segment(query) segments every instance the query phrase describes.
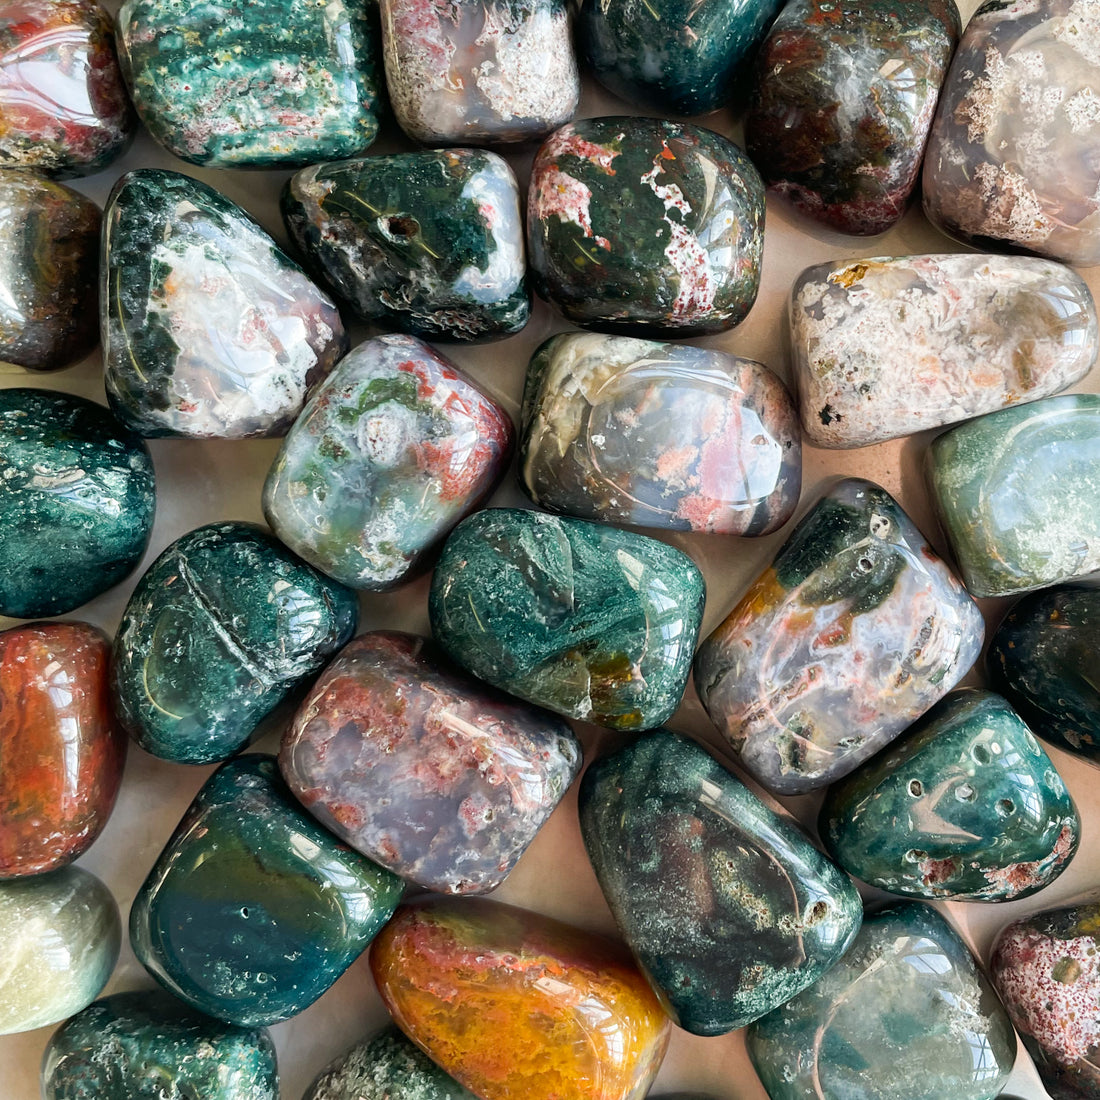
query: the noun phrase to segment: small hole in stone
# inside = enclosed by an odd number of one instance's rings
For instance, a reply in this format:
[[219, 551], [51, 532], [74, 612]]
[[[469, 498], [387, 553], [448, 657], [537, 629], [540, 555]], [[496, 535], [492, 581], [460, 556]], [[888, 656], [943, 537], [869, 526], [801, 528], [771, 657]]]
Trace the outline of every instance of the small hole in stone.
[[904, 857], [907, 862], [918, 863], [928, 858], [927, 851], [915, 849], [911, 849], [906, 852]]
[[870, 558], [865, 557], [861, 557], [858, 561], [858, 567], [861, 572], [866, 573], [872, 571], [874, 564]]
[[399, 215], [390, 217], [386, 220], [386, 228], [392, 236], [406, 238], [414, 236], [419, 232], [420, 227], [418, 221], [410, 216]]
[[957, 800], [965, 802], [973, 802], [976, 796], [976, 792], [971, 784], [964, 782], [959, 785], [955, 791], [955, 796]]
[[908, 786], [909, 792], [913, 797], [919, 797], [923, 792], [923, 784], [918, 780], [911, 780]]
[[248, 919], [249, 915], [249, 911], [248, 907], [242, 907], [240, 911], [241, 918]]
[[828, 914], [829, 908], [827, 903], [823, 901], [818, 901], [809, 910], [807, 916], [807, 923], [812, 925], [822, 920]]
[[990, 760], [990, 755], [988, 749], [983, 745], [977, 745], [973, 747], [971, 755], [976, 762], [980, 764], [988, 764]]
[[1005, 816], [1010, 816], [1015, 813], [1016, 808], [1014, 802], [1009, 799], [1003, 799], [998, 801], [996, 807], [999, 813]]

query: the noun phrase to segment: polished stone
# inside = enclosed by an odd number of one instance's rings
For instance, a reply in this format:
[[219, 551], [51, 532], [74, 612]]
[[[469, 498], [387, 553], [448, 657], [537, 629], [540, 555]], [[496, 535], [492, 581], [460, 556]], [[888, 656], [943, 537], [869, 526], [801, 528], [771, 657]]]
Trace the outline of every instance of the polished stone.
[[971, 901], [1008, 901], [1024, 898], [1050, 885], [1068, 866], [1080, 843], [1081, 823], [1069, 793], [1051, 761], [1021, 719], [1001, 697], [984, 690], [968, 689], [949, 694], [888, 748], [828, 790], [818, 828], [827, 851], [842, 868], [863, 881], [891, 893], [920, 898]]
[[688, 124], [651, 118], [605, 117], [584, 120], [558, 129], [539, 149], [532, 169], [528, 209], [528, 251], [534, 289], [574, 324], [635, 335], [697, 336], [727, 330], [745, 319], [759, 290], [764, 224], [764, 189], [756, 168], [738, 147], [717, 133]]
[[399, 1027], [443, 1069], [484, 1100], [642, 1100], [659, 1068], [671, 1027], [658, 1002], [622, 946], [530, 911], [479, 899], [424, 899], [402, 906], [371, 947], [370, 963], [380, 994]]
[[480, 504], [502, 475], [511, 455], [513, 427], [505, 410], [450, 361], [413, 336], [380, 336], [359, 345], [324, 383], [288, 435], [266, 478], [262, 504], [270, 526], [289, 547], [323, 572], [354, 588], [380, 592], [398, 586], [422, 568], [434, 547], [461, 518]]
[[1016, 1042], [1007, 1015], [961, 939], [933, 908], [914, 902], [902, 902], [867, 917], [851, 951], [822, 980], [750, 1028], [746, 1039], [750, 1056], [771, 1100], [799, 1100], [821, 1096], [860, 1100], [993, 1100], [1007, 1082], [1016, 1056]]
[[222, 765], [200, 790], [138, 892], [130, 913], [130, 942], [139, 960], [164, 987], [197, 1010], [241, 1026], [251, 1027], [283, 1021], [312, 1004], [356, 960], [393, 911], [402, 894], [401, 880], [339, 843], [299, 807], [280, 778], [274, 757], [248, 754]]
[[580, 822], [585, 846], [620, 932], [677, 1025], [698, 1035], [719, 1035], [747, 1025], [818, 980], [847, 951], [862, 921], [862, 902], [848, 878], [820, 853], [796, 824], [770, 810], [698, 745], [666, 730], [656, 730], [589, 767], [579, 793]]
[[505, 160], [486, 150], [454, 149], [379, 156], [306, 168], [289, 180], [282, 197], [282, 212], [290, 235], [322, 280], [362, 318], [423, 337], [458, 340], [482, 340], [514, 334], [526, 325], [530, 309], [525, 277], [524, 233], [517, 180]]
[[42, 1100], [279, 1100], [275, 1046], [266, 1031], [241, 1029], [195, 1012], [162, 990], [119, 993], [97, 1001], [66, 1022], [52, 1037], [47, 1045], [42, 1068]]
[[157, 559], [139, 581], [127, 605], [115, 639], [112, 672], [113, 699], [119, 719], [141, 747], [156, 756], [179, 763], [202, 764], [224, 760], [250, 741], [262, 719], [299, 686], [303, 686], [354, 633], [359, 615], [356, 594], [314, 570], [256, 524], [224, 522], [204, 526], [177, 539]]
[[931, 494], [960, 571], [969, 591], [979, 597], [1011, 595], [1069, 580], [1100, 570], [1100, 395], [1067, 395], [997, 412], [956, 427], [936, 439], [928, 451], [927, 466]]
[[688, 677], [705, 598], [704, 578], [689, 557], [661, 542], [607, 526], [515, 509], [482, 510], [462, 523], [446, 542], [433, 576], [429, 609], [434, 636], [456, 662], [492, 685], [566, 716], [624, 730], [648, 729], [663, 724], [678, 707]]
[[283, 738], [279, 766], [295, 797], [328, 829], [357, 850], [413, 883], [445, 893], [484, 893], [495, 889], [505, 878], [570, 786], [581, 765], [581, 747], [567, 724], [559, 718], [502, 695], [453, 669], [431, 643], [412, 635], [378, 631], [359, 635], [332, 661], [302, 703]]
[[104, 217], [101, 310], [107, 396], [118, 417], [141, 435], [223, 438], [282, 435], [302, 410], [310, 389], [324, 377], [348, 347], [338, 309], [275, 244], [268, 234], [242, 209], [204, 183], [172, 171], [141, 168], [122, 177], [110, 195]]
[[781, 527], [794, 513], [801, 486], [801, 439], [793, 403], [783, 383], [764, 365], [721, 351], [588, 333], [565, 333], [543, 342], [530, 362], [524, 396], [520, 470], [523, 487], [536, 503], [551, 511], [603, 522], [744, 536], [766, 534]]
[[702, 704], [745, 768], [766, 788], [780, 794], [802, 793], [835, 782], [887, 744], [956, 684], [979, 656], [983, 635], [982, 614], [894, 499], [881, 487], [861, 479], [844, 479], [817, 502], [723, 622], [701, 645], [695, 664], [695, 682]]
[[0, 614], [25, 618], [63, 614], [78, 607], [125, 579], [141, 559], [151, 532], [155, 506], [154, 468], [147, 447], [101, 406], [72, 395], [27, 388], [0, 390], [0, 530]]

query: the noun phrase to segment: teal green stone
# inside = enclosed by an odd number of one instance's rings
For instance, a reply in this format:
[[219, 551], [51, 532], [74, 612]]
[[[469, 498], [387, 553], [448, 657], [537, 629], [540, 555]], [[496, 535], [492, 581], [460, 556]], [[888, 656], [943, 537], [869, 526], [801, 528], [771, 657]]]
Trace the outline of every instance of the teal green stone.
[[516, 509], [488, 509], [467, 518], [452, 532], [436, 565], [428, 607], [435, 638], [456, 662], [492, 685], [565, 716], [624, 730], [648, 729], [663, 724], [679, 705], [689, 673], [705, 599], [705, 583], [701, 572], [684, 553], [647, 537], [590, 522]]
[[353, 635], [358, 619], [357, 595], [303, 562], [263, 529], [253, 524], [226, 522], [200, 527], [172, 543], [141, 578], [128, 603], [113, 646], [112, 692], [118, 718], [142, 748], [155, 755], [179, 763], [210, 763], [227, 758], [249, 741], [261, 720], [298, 686], [304, 684]]
[[581, 832], [596, 874], [623, 937], [660, 999], [680, 1027], [695, 1034], [718, 1035], [744, 1026], [798, 994], [839, 961], [857, 933], [862, 919], [862, 901], [848, 878], [821, 854], [797, 825], [769, 809], [697, 744], [666, 730], [656, 730], [588, 768], [579, 792]]
[[42, 1073], [42, 1100], [279, 1100], [275, 1045], [264, 1029], [242, 1029], [193, 1011], [162, 990], [115, 994], [97, 1001], [66, 1022], [51, 1038], [45, 1052]]
[[139, 960], [165, 988], [199, 1011], [245, 1028], [283, 1021], [313, 1003], [355, 961], [392, 913], [402, 894], [402, 880], [338, 842], [299, 807], [280, 777], [274, 757], [248, 754], [223, 764], [200, 790], [138, 892], [130, 913], [130, 942]]
[[1005, 1011], [961, 939], [934, 909], [916, 902], [902, 902], [866, 917], [861, 931], [843, 960], [814, 985], [754, 1024], [746, 1034], [749, 1056], [771, 1100], [818, 1100], [822, 1097], [856, 1100], [993, 1100], [1008, 1081], [1016, 1055], [1016, 1039]]
[[828, 852], [847, 872], [880, 889], [917, 898], [969, 901], [1007, 901], [1026, 897], [1051, 884], [1068, 866], [1080, 842], [1080, 821], [1072, 799], [1052, 763], [1022, 720], [1001, 697], [985, 690], [963, 689], [945, 697], [896, 742], [829, 789], [821, 814], [820, 834]]
[[59, 615], [75, 609], [123, 580], [138, 565], [150, 536], [155, 510], [155, 476], [147, 447], [102, 406], [68, 394], [25, 388], [0, 390], [0, 597], [0, 614], [24, 618]]

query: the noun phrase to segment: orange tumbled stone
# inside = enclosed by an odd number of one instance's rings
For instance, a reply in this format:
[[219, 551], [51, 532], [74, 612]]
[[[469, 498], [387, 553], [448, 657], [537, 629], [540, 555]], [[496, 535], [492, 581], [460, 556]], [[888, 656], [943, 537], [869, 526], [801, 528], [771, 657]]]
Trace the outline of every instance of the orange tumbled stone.
[[423, 898], [402, 906], [371, 945], [370, 962], [378, 988], [397, 1024], [443, 1069], [485, 1100], [640, 1100], [651, 1086], [667, 1046], [671, 1024], [627, 951], [615, 943], [529, 911], [479, 898]]

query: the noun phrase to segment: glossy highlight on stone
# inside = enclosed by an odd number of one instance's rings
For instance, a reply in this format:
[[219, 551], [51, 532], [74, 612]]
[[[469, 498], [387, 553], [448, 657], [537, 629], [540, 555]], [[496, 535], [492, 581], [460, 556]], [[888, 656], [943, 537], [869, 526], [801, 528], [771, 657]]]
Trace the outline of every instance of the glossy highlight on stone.
[[679, 705], [689, 672], [706, 594], [703, 576], [687, 555], [653, 539], [601, 525], [517, 509], [490, 509], [469, 517], [450, 535], [436, 566], [428, 605], [434, 636], [450, 657], [482, 680], [556, 713], [621, 730], [649, 729], [664, 723]]
[[724, 331], [741, 322], [752, 307], [759, 290], [764, 221], [764, 189], [756, 167], [738, 147], [717, 133], [688, 124], [652, 118], [604, 117], [581, 120], [555, 131], [540, 147], [532, 169], [528, 208], [528, 250], [534, 290], [577, 325], [641, 336], [696, 336]]
[[984, 635], [981, 612], [893, 498], [881, 486], [856, 478], [838, 482], [805, 516], [769, 566], [701, 646], [695, 662], [695, 682], [702, 704], [745, 768], [765, 787], [778, 794], [803, 793], [835, 782], [887, 744], [956, 684], [978, 657]]
[[843, 956], [863, 919], [860, 898], [846, 876], [823, 857], [797, 825], [773, 812], [696, 744], [666, 730], [657, 729], [589, 768], [580, 787], [579, 806], [582, 835], [599, 882], [622, 935], [678, 1026], [698, 1035], [719, 1035], [744, 1026], [782, 1004], [815, 981]]
[[1096, 307], [1086, 283], [1071, 269], [1040, 258], [958, 254], [879, 258], [817, 265], [804, 271], [792, 289], [789, 312], [792, 362], [799, 395], [803, 431], [819, 447], [858, 447], [953, 423], [1005, 407], [1053, 395], [1083, 378], [1096, 361], [1099, 342]]
[[652, 992], [622, 946], [533, 912], [476, 898], [456, 899], [432, 898], [402, 905], [372, 946], [370, 961], [376, 984], [389, 1011], [403, 1031], [441, 1067], [484, 1100], [641, 1100], [656, 1074], [668, 1042], [670, 1025]]
[[793, 404], [783, 383], [762, 364], [720, 351], [587, 333], [565, 333], [544, 341], [530, 361], [524, 397], [520, 474], [526, 493], [542, 508], [598, 521], [745, 536], [766, 534], [782, 526], [795, 511], [801, 486], [801, 440]]
[[120, 721], [144, 750], [177, 763], [201, 764], [224, 760], [250, 741], [260, 721], [297, 687], [306, 683], [353, 634], [359, 617], [356, 594], [310, 568], [259, 526], [234, 521], [206, 525], [175, 540], [149, 568], [131, 595], [116, 635], [111, 675], [114, 702]]
[[275, 244], [268, 234], [242, 209], [204, 183], [178, 173], [156, 169], [140, 169], [124, 175], [115, 185], [105, 210], [101, 275], [101, 318], [107, 396], [117, 416], [140, 435], [227, 438], [282, 435], [301, 411], [311, 389], [324, 378], [348, 347], [338, 309]]
[[273, 756], [245, 755], [223, 764], [200, 790], [137, 894], [129, 917], [130, 941], [137, 958], [160, 984], [193, 1008], [239, 1026], [252, 1027], [283, 1021], [308, 1007], [354, 962], [392, 913], [402, 894], [401, 880], [339, 843], [298, 806], [280, 777]]

